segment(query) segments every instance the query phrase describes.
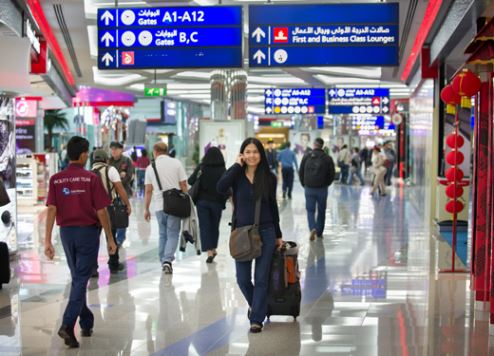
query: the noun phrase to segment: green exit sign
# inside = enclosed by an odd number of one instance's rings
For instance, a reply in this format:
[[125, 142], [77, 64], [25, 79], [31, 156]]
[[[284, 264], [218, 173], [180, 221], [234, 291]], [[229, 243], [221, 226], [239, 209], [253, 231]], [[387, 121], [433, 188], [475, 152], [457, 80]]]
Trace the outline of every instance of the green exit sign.
[[159, 97], [166, 96], [167, 92], [166, 87], [164, 88], [145, 88], [144, 91], [144, 95], [148, 97]]
[[279, 121], [272, 121], [271, 123], [271, 127], [279, 128], [283, 127], [283, 122]]

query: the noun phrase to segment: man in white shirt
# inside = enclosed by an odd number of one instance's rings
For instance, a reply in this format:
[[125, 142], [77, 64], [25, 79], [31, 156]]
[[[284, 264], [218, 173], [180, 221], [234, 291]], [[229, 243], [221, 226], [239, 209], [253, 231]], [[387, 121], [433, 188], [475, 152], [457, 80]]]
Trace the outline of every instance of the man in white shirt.
[[[128, 214], [131, 215], [131, 205], [124, 187], [121, 181], [120, 175], [116, 168], [107, 163], [109, 158], [108, 153], [102, 149], [98, 149], [93, 152], [93, 163], [91, 170], [99, 176], [105, 190], [109, 195], [112, 202], [118, 197], [120, 197], [126, 206]], [[117, 244], [117, 249], [115, 254], [109, 256], [108, 264], [111, 273], [115, 273], [124, 269], [124, 265], [119, 262], [119, 249], [116, 239], [114, 244]], [[92, 277], [96, 277], [99, 275], [97, 271], [98, 267], [96, 264], [94, 271], [93, 269]], [[116, 229], [112, 227], [112, 233], [114, 240], [116, 237]]]
[[172, 264], [179, 240], [181, 218], [167, 214], [163, 210], [163, 197], [162, 192], [172, 189], [179, 189], [187, 193], [187, 177], [185, 170], [180, 161], [167, 155], [168, 147], [165, 143], [160, 142], [155, 144], [153, 148], [154, 160], [158, 174], [162, 189], [161, 191], [152, 165], [148, 166], [145, 173], [145, 210], [144, 217], [146, 221], [150, 221], [151, 215], [149, 210], [152, 196], [159, 227], [159, 256], [163, 271], [167, 274], [173, 274]]

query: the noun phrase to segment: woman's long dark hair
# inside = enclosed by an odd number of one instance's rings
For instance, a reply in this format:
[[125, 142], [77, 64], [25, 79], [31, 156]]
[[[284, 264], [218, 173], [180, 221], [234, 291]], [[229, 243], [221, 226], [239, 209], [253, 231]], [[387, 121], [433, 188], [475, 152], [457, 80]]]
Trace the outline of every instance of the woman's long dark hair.
[[208, 149], [206, 153], [201, 162], [202, 165], [207, 166], [225, 166], [225, 162], [224, 157], [222, 153], [218, 147], [213, 146]]
[[[260, 162], [256, 170], [254, 178], [254, 197], [256, 200], [263, 195], [265, 199], [269, 199], [270, 193], [273, 188], [273, 175], [270, 170], [266, 155], [265, 150], [262, 144], [258, 139], [250, 137], [245, 140], [242, 144], [240, 149], [240, 153], [243, 154], [247, 146], [254, 143], [260, 154]], [[248, 167], [245, 163], [244, 170]]]

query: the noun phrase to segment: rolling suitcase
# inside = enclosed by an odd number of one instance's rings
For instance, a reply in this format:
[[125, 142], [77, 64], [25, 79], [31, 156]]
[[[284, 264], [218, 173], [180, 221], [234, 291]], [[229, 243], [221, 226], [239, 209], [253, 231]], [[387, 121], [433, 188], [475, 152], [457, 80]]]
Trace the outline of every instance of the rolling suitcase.
[[8, 247], [6, 243], [4, 242], [0, 242], [0, 289], [2, 289], [2, 284], [6, 284], [10, 282], [10, 264]]
[[268, 294], [268, 302], [267, 315], [268, 319], [272, 315], [284, 315], [293, 316], [295, 320], [300, 314], [301, 291], [300, 280], [300, 276], [297, 259], [298, 251], [298, 245], [294, 242], [286, 242], [284, 246], [279, 250], [275, 251], [273, 258], [270, 274], [270, 278]]

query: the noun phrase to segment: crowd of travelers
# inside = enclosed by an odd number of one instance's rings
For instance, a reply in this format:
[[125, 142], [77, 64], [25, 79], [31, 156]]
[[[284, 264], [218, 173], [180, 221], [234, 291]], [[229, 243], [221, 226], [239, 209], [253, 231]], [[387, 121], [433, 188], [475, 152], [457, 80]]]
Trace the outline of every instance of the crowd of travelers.
[[[65, 168], [50, 179], [47, 203], [48, 210], [45, 240], [45, 255], [52, 260], [56, 254], [52, 242], [52, 234], [55, 221], [60, 227], [60, 236], [72, 279], [69, 299], [58, 334], [69, 347], [79, 347], [73, 328], [78, 318], [83, 338], [91, 336], [95, 318], [85, 302], [88, 279], [99, 276], [97, 261], [101, 232], [104, 231], [109, 255], [108, 266], [111, 273], [117, 273], [126, 267], [119, 259], [119, 250], [125, 242], [129, 216], [132, 212], [130, 198], [134, 196], [134, 186], [137, 196], [144, 196], [144, 220], [151, 221], [151, 202], [159, 230], [158, 257], [164, 274], [173, 275], [173, 265], [178, 246], [184, 247], [186, 242], [193, 242], [198, 250], [207, 253], [206, 263], [213, 263], [217, 253], [222, 213], [229, 199], [232, 207], [230, 251], [235, 260], [237, 283], [249, 306], [250, 333], [261, 333], [268, 311], [268, 282], [274, 254], [285, 246], [277, 203], [277, 185], [281, 177], [283, 199], [291, 199], [296, 175], [304, 190], [310, 242], [323, 237], [328, 189], [335, 179], [337, 171], [323, 139], [316, 138], [299, 163], [290, 143], [286, 141], [279, 151], [275, 149], [273, 140], [268, 140], [267, 149], [257, 138], [248, 138], [242, 144], [236, 162], [227, 168], [222, 152], [216, 147], [210, 147], [189, 178], [181, 161], [171, 156], [167, 144], [160, 142], [153, 145], [152, 162], [144, 149], [138, 157], [135, 148], [129, 158], [123, 154], [124, 146], [119, 142], [112, 142], [107, 150], [95, 147], [91, 153], [86, 138], [73, 136], [66, 146], [67, 163]], [[375, 146], [372, 150], [355, 148], [350, 150], [346, 144], [339, 148], [336, 165], [339, 169], [339, 184], [352, 184], [355, 178], [361, 186], [366, 184], [364, 177], [370, 168], [373, 173], [371, 194], [386, 195], [386, 185], [390, 185], [397, 156], [390, 141], [381, 146]], [[258, 238], [258, 249], [249, 254], [250, 258], [236, 258], [232, 250], [232, 239], [247, 236], [254, 246]], [[85, 169], [88, 159], [91, 170]], [[198, 230], [194, 227], [197, 218]]]

